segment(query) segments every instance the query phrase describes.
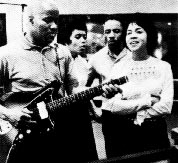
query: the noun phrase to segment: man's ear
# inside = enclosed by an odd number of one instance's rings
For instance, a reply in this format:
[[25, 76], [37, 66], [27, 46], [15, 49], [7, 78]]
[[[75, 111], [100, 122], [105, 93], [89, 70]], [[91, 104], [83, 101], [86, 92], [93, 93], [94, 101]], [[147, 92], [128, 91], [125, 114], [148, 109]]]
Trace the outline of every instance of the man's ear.
[[31, 24], [34, 24], [34, 17], [33, 16], [29, 16], [29, 22], [31, 22]]

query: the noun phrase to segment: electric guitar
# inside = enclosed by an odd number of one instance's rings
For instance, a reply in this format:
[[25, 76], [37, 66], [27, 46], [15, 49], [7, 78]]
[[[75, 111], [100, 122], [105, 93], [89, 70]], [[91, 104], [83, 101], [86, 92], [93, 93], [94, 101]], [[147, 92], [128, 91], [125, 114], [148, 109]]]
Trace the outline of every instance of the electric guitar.
[[57, 93], [56, 91], [56, 87], [59, 87], [59, 83], [57, 81], [53, 81], [51, 84], [39, 91], [37, 96], [28, 103], [26, 104], [22, 103], [20, 106], [13, 103], [9, 102], [6, 107], [10, 108], [19, 107], [24, 107], [34, 112], [35, 118], [36, 122], [37, 120], [37, 125], [28, 126], [24, 124], [19, 124], [16, 128], [11, 125], [8, 121], [2, 120], [0, 122], [0, 136], [3, 135], [8, 135], [9, 138], [12, 143], [11, 147], [9, 151], [7, 162], [10, 157], [11, 159], [11, 155], [14, 155], [14, 152], [19, 144], [23, 142], [27, 136], [29, 138], [31, 134], [42, 134], [48, 132], [49, 132], [54, 129], [55, 125], [55, 122], [51, 115], [59, 109], [61, 109], [71, 105], [72, 104], [78, 102], [82, 100], [89, 100], [93, 98], [102, 94], [103, 92], [102, 86], [106, 84], [116, 84], [120, 85], [125, 83], [129, 81], [128, 80], [127, 76], [120, 77], [122, 78], [112, 80], [106, 83], [99, 85], [95, 87], [92, 87], [84, 91], [74, 94], [69, 95], [69, 96], [57, 99], [54, 98]]

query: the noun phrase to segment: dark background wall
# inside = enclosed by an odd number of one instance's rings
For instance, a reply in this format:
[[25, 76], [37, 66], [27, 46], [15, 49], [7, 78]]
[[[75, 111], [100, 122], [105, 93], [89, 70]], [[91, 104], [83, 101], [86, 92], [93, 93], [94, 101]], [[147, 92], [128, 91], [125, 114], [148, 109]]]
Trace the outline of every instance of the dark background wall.
[[2, 46], [6, 44], [7, 43], [6, 28], [6, 14], [4, 13], [5, 14], [1, 13], [0, 16], [0, 46]]
[[[163, 50], [163, 55], [162, 59], [168, 62], [172, 65], [173, 73], [175, 79], [178, 79], [178, 14], [170, 13], [154, 13], [152, 14], [143, 14], [146, 20], [147, 19], [151, 19], [155, 24], [158, 30], [162, 35], [162, 42], [160, 46], [162, 46]], [[106, 14], [86, 14], [80, 15], [75, 14], [71, 15], [60, 15], [59, 20], [59, 29], [58, 42], [62, 43], [63, 45], [65, 42], [65, 29], [66, 25], [70, 20], [74, 18], [78, 18], [85, 19], [87, 23], [92, 23], [97, 24], [94, 26], [98, 25], [98, 28], [92, 29], [94, 33], [102, 33], [102, 24], [104, 23], [105, 19], [108, 15]], [[125, 21], [127, 22], [128, 18], [129, 19], [132, 14], [113, 14], [117, 17], [121, 18]]]

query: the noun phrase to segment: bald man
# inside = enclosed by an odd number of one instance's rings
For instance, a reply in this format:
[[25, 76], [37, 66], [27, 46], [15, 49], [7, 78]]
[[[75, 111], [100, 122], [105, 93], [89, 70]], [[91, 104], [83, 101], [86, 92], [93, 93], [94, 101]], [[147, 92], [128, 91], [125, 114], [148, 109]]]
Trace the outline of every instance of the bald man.
[[53, 1], [46, 1], [39, 0], [35, 1], [27, 7], [26, 16], [26, 38], [28, 38], [30, 42], [43, 48], [52, 42], [58, 31], [58, 21], [59, 13], [58, 9], [56, 5]]
[[[63, 97], [67, 92], [67, 95], [71, 94], [72, 85], [77, 85], [77, 82], [70, 73], [72, 68], [70, 51], [65, 46], [58, 44], [54, 41], [58, 30], [58, 23], [59, 11], [56, 4], [51, 0], [36, 0], [27, 6], [26, 11], [23, 36], [14, 42], [0, 48], [0, 118], [7, 121], [5, 121], [6, 127], [0, 127], [0, 132], [5, 133], [1, 130], [11, 125], [13, 128], [4, 136], [8, 136], [11, 142], [13, 141], [19, 130], [23, 127], [28, 136], [20, 135], [20, 138], [24, 137], [23, 141], [12, 148], [7, 158], [7, 163], [33, 163], [74, 162], [86, 162], [97, 158], [96, 151], [91, 128], [91, 124], [85, 123], [79, 120], [75, 121], [75, 115], [70, 110], [77, 109], [73, 107], [69, 107], [68, 109], [58, 109], [51, 115], [55, 122], [54, 130], [51, 130], [42, 134], [34, 134], [33, 130], [26, 130], [26, 128], [37, 127], [40, 122], [44, 121], [52, 126], [54, 125], [48, 118], [49, 117], [45, 109], [45, 103], [38, 102], [35, 108], [24, 107], [35, 98], [37, 93], [43, 88], [49, 85], [53, 81], [57, 81], [58, 84], [55, 87], [55, 98], [59, 95]], [[113, 91], [117, 91], [117, 87], [111, 86], [103, 86], [104, 96]], [[82, 134], [83, 128], [86, 131], [85, 138]], [[89, 152], [94, 153], [94, 157], [90, 157]], [[32, 111], [37, 107], [37, 112]], [[37, 118], [42, 120], [37, 122]], [[83, 127], [78, 127], [81, 123]], [[80, 138], [82, 138], [82, 142], [80, 142]], [[45, 102], [46, 97], [44, 97], [44, 102]], [[38, 128], [40, 131], [41, 127]]]
[[[25, 23], [23, 36], [14, 42], [10, 43], [5, 46], [0, 48], [0, 90], [1, 101], [0, 110], [0, 118], [8, 121], [14, 128], [8, 133], [12, 142], [17, 132], [10, 132], [18, 128], [20, 123], [22, 128], [31, 125], [33, 126], [37, 124], [34, 112], [28, 108], [25, 108], [25, 104], [29, 103], [36, 96], [33, 94], [48, 85], [53, 81], [57, 81], [60, 86], [59, 92], [62, 97], [66, 91], [69, 95], [71, 91], [67, 89], [69, 84], [74, 82], [74, 80], [70, 78], [69, 74], [71, 61], [70, 54], [67, 49], [63, 46], [54, 42], [54, 40], [58, 31], [58, 22], [59, 12], [56, 4], [52, 1], [37, 0], [32, 2], [32, 4], [28, 4], [25, 15]], [[25, 143], [21, 144], [19, 148], [15, 148], [16, 150], [12, 150], [7, 161], [9, 163], [25, 163], [53, 162], [56, 157], [60, 160], [60, 152], [57, 153], [55, 148], [55, 134], [50, 133], [43, 135], [34, 135], [32, 134], [30, 139], [24, 139]], [[12, 106], [8, 103], [14, 104]]]

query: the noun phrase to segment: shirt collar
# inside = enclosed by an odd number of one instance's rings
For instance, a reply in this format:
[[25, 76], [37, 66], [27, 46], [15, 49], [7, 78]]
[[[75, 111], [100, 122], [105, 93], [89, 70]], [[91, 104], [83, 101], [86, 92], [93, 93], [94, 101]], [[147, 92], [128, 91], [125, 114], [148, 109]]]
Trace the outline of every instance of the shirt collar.
[[108, 54], [111, 58], [115, 60], [115, 62], [119, 61], [127, 55], [128, 55], [128, 51], [127, 48], [125, 48], [118, 54], [120, 55], [113, 54], [108, 47]]
[[32, 49], [36, 50], [41, 51], [44, 49], [51, 48], [55, 48], [59, 45], [57, 43], [53, 42], [48, 45], [47, 46], [43, 48], [34, 44], [28, 40], [25, 36], [25, 33], [23, 37], [22, 35], [22, 47], [26, 50], [34, 50]]
[[117, 57], [117, 55], [111, 52], [109, 48], [108, 49], [108, 54], [112, 59], [116, 59]]

